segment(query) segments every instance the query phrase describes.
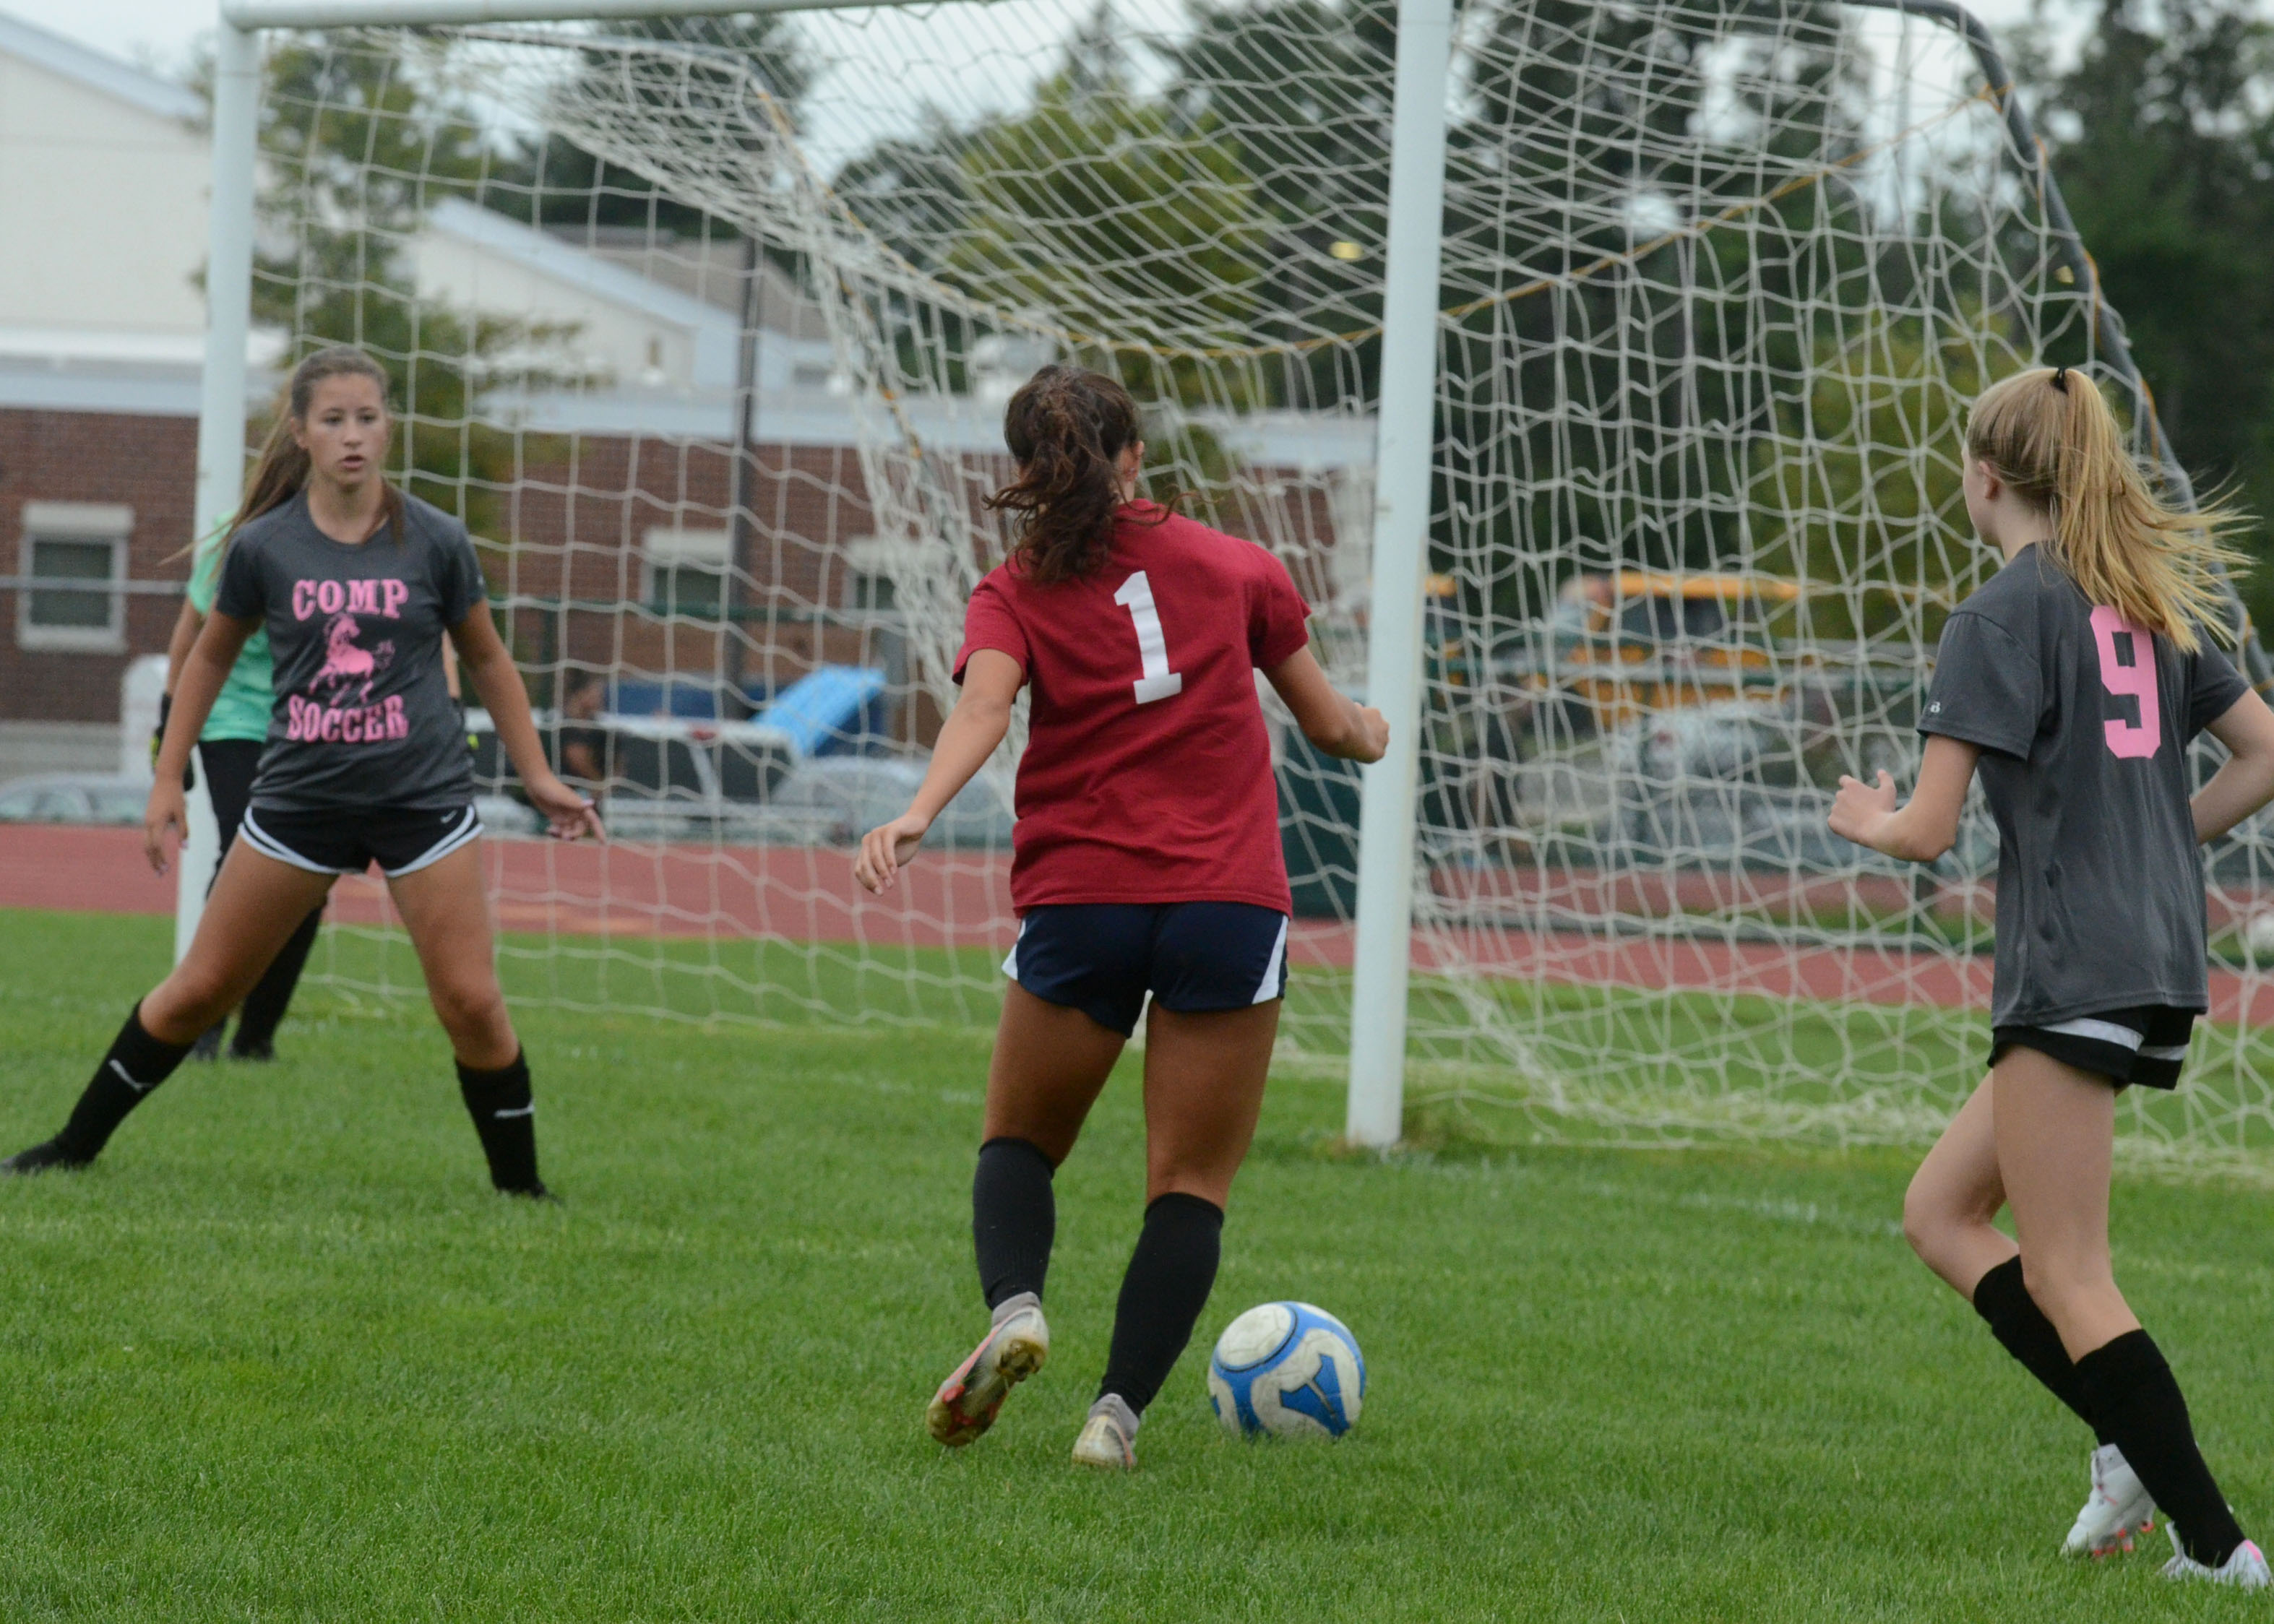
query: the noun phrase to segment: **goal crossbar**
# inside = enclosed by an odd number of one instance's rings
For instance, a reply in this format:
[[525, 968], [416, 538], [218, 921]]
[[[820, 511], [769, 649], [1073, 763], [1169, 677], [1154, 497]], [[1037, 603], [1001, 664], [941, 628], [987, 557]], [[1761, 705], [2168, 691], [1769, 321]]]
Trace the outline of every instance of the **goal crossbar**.
[[221, 10], [225, 25], [238, 31], [380, 26], [479, 26], [483, 24], [617, 20], [669, 16], [702, 16], [823, 10], [889, 9], [921, 4], [922, 0], [687, 0], [683, 3], [659, 4], [655, 0], [227, 0]]

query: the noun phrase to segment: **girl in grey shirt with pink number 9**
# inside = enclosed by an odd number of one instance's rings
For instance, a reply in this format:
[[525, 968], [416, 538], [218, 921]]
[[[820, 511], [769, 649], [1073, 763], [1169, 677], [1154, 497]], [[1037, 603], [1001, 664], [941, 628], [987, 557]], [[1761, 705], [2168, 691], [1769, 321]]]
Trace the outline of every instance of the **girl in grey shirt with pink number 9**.
[[[1975, 402], [1965, 440], [1964, 492], [1969, 519], [2007, 564], [1950, 615], [1920, 720], [1925, 751], [1912, 799], [1900, 808], [1889, 774], [1871, 786], [1844, 778], [1830, 820], [1835, 832], [1898, 858], [1931, 861], [1953, 844], [1969, 781], [1978, 776], [2000, 835], [1990, 1071], [1924, 1160], [1905, 1199], [1904, 1232], [1924, 1262], [1972, 1304], [2000, 1343], [2095, 1433], [2090, 1492], [2064, 1545], [2074, 1556], [2125, 1550], [2160, 1506], [2175, 1546], [2165, 1575], [2256, 1590], [2269, 1584], [2267, 1561], [2241, 1530], [2200, 1454], [2175, 1375], [2115, 1285], [2107, 1235], [2115, 1098], [2125, 1086], [2176, 1087], [2194, 1022], [2208, 1010], [2202, 843], [2220, 836], [2274, 797], [2274, 716], [2209, 640], [2228, 620], [2218, 575], [2233, 514], [2181, 512], [2161, 501], [2126, 450], [2116, 419], [2090, 376], [2067, 368], [2035, 368], [2000, 381]], [[2187, 747], [2207, 729], [2230, 754], [2215, 775], [2190, 798]], [[2019, 1245], [1992, 1225], [2010, 1204]]]

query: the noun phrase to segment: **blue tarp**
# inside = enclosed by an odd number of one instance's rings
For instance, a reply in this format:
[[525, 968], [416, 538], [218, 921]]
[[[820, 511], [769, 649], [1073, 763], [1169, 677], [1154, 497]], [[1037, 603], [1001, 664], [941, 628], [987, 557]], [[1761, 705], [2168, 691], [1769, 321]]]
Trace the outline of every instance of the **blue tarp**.
[[716, 684], [618, 679], [607, 710], [618, 714], [644, 717], [671, 717], [691, 720], [714, 719], [719, 716], [718, 690]]
[[862, 730], [863, 710], [881, 695], [885, 685], [885, 673], [873, 668], [825, 665], [779, 692], [752, 720], [778, 729], [793, 742], [801, 758], [819, 755]]

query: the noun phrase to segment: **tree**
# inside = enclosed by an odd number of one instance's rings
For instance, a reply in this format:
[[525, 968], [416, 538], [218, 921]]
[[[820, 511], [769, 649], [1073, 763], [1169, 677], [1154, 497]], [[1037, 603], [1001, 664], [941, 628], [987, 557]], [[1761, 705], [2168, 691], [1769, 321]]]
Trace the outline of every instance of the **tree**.
[[[717, 230], [717, 222], [660, 192], [648, 177], [611, 164], [553, 132], [531, 139], [493, 169], [485, 200], [489, 206], [541, 224], [658, 228], [688, 237]], [[778, 11], [680, 19], [627, 19], [597, 26], [609, 37], [681, 47], [718, 59], [720, 65], [711, 76], [727, 98], [740, 95], [740, 76], [752, 75], [794, 120], [814, 74], [808, 53], [787, 19]], [[576, 71], [585, 75], [607, 76], [621, 66], [614, 52], [587, 52]], [[697, 67], [674, 94], [702, 95], [706, 72]]]
[[268, 52], [260, 144], [261, 160], [253, 306], [255, 324], [282, 329], [293, 341], [290, 361], [329, 343], [355, 343], [383, 359], [398, 379], [400, 420], [390, 454], [394, 474], [414, 493], [462, 517], [478, 534], [495, 531], [498, 493], [510, 485], [522, 448], [509, 434], [478, 421], [475, 403], [485, 388], [551, 377], [541, 358], [570, 335], [557, 329], [420, 302], [403, 257], [428, 207], [446, 196], [473, 196], [495, 158], [471, 117], [439, 93], [441, 44], [395, 34], [376, 44], [353, 35], [290, 35]]
[[[1502, 620], [1543, 616], [1570, 568], [1709, 568], [1740, 555], [1747, 544], [1748, 442], [1774, 422], [1777, 398], [1841, 320], [1841, 301], [1868, 302], [1857, 197], [1832, 164], [1856, 146], [1856, 85], [1842, 74], [1845, 24], [1834, 6], [1728, 4], [1719, 12], [1539, 0], [1499, 12], [1473, 50], [1468, 113], [1449, 131], [1444, 305], [1457, 320], [1442, 343], [1440, 477], [1434, 534], [1439, 548], [1471, 562], [1463, 590]], [[1751, 54], [1739, 102], [1707, 119], [1732, 50]], [[1764, 174], [1822, 169], [1818, 183], [1765, 199]]]
[[[1266, 221], [1265, 274], [1249, 342], [1304, 346], [1267, 380], [1270, 403], [1294, 406], [1334, 405], [1353, 392], [1369, 399], [1378, 392], [1381, 278], [1386, 239], [1396, 25], [1394, 0], [1266, 0], [1258, 5], [1198, 5], [1189, 36], [1161, 48], [1174, 73], [1162, 97], [1186, 122], [1233, 152], [1246, 174], [1259, 182], [1256, 196]], [[1353, 343], [1316, 342], [1354, 334], [1367, 335]]]
[[[1936, 316], [1868, 312], [1841, 341], [1820, 340], [1804, 375], [1804, 388], [1779, 402], [1778, 433], [1758, 440], [1746, 506], [1762, 536], [1758, 566], [1766, 572], [1798, 578], [1817, 590], [1792, 610], [1795, 634], [1808, 641], [1857, 638], [1915, 628], [1924, 636], [1973, 583], [1984, 555], [1967, 530], [1960, 460], [1965, 402], [1992, 380], [1983, 371], [1984, 335], [2008, 326], [1974, 305]], [[1803, 439], [1812, 447], [1807, 457], [1790, 454]]]
[[1239, 348], [1251, 341], [1260, 311], [1265, 223], [1237, 154], [1204, 132], [1176, 128], [1168, 108], [1136, 97], [1118, 79], [1087, 85], [1067, 71], [1041, 86], [1030, 113], [984, 125], [964, 147], [960, 179], [968, 207], [942, 272], [980, 299], [1011, 310], [1047, 312], [1051, 323], [1071, 330], [1076, 353], [1088, 351], [1144, 396], [1235, 408], [1254, 403], [1239, 367], [1213, 365], [1193, 353], [1212, 346]]
[[[2066, 0], [2039, 15], [2017, 58], [2052, 152], [2052, 169], [2155, 398], [2159, 422], [2199, 488], [2229, 485], [2259, 515], [2274, 513], [2274, 28], [2248, 0]], [[2045, 41], [2057, 15], [2092, 19], [2079, 60], [2065, 73], [2052, 71]], [[2258, 625], [2274, 624], [2274, 574], [2263, 568], [2243, 584]], [[2242, 543], [2274, 562], [2262, 534]]]

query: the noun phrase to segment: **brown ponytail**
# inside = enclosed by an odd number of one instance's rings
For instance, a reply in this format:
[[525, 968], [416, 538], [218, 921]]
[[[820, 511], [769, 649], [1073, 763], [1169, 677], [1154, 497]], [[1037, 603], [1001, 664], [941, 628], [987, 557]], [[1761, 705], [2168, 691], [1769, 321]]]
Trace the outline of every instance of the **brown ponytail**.
[[1019, 469], [1017, 479], [984, 499], [987, 508], [1017, 514], [1012, 560], [1038, 583], [1054, 583], [1087, 576], [1106, 562], [1122, 498], [1118, 460], [1124, 450], [1141, 440], [1138, 407], [1126, 388], [1112, 378], [1079, 368], [1053, 364], [1040, 370], [1013, 395], [1006, 410], [1004, 437]]
[[2189, 513], [2163, 501], [2125, 446], [2120, 425], [2094, 380], [2078, 369], [2033, 368], [1999, 381], [1976, 401], [1966, 433], [1966, 455], [1988, 463], [1998, 477], [2048, 517], [2052, 532], [2047, 549], [2091, 603], [2112, 607], [2128, 621], [2161, 634], [2189, 654], [2200, 646], [2197, 627], [2208, 626], [2231, 643], [2240, 633], [2220, 571], [2241, 568], [2247, 560], [2222, 540], [2246, 523], [2245, 516], [2224, 502]]
[[[393, 382], [383, 365], [361, 350], [341, 344], [313, 352], [298, 364], [279, 400], [275, 419], [260, 454], [243, 502], [223, 534], [223, 547], [245, 524], [288, 502], [305, 487], [311, 468], [310, 456], [294, 440], [295, 425], [305, 425], [317, 385], [331, 378], [358, 376], [371, 378], [378, 386], [384, 402]], [[382, 508], [385, 525], [398, 544], [403, 538], [406, 513], [403, 496], [381, 474]]]

